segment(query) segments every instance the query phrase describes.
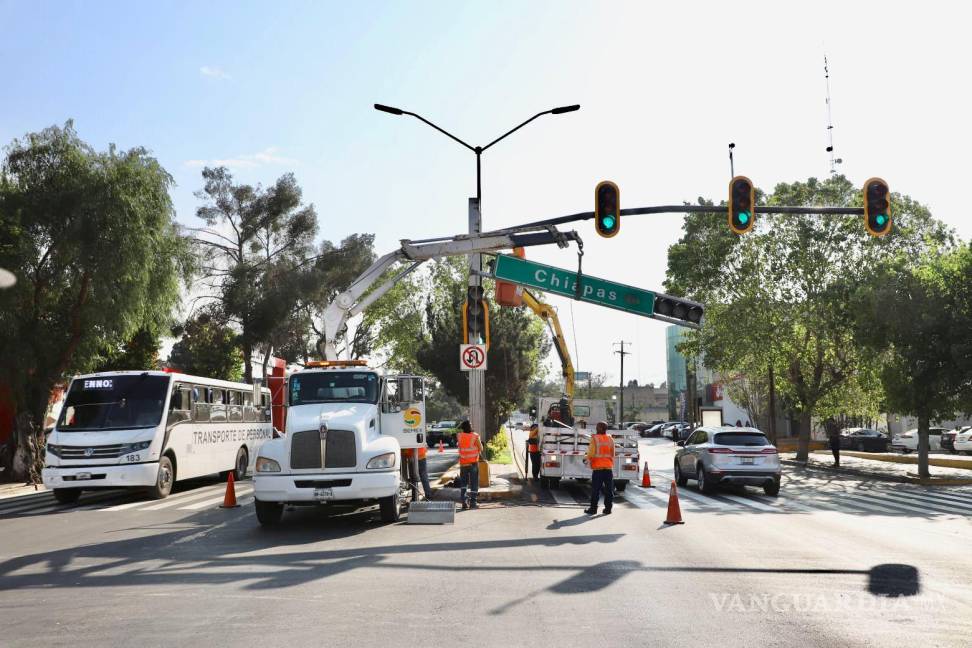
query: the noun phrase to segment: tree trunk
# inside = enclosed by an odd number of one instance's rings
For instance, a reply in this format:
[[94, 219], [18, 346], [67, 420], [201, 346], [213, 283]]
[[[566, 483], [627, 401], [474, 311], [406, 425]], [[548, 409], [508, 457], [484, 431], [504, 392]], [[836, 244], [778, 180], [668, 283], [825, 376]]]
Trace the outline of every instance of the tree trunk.
[[918, 415], [918, 474], [920, 479], [927, 479], [930, 477], [928, 460], [929, 448], [929, 417], [926, 415]]
[[252, 385], [252, 345], [249, 341], [245, 341], [241, 344], [244, 358], [244, 382]]
[[14, 426], [14, 432], [16, 443], [12, 469], [15, 480], [22, 480], [27, 484], [36, 484], [41, 483], [41, 471], [43, 467], [44, 453], [44, 441], [43, 428], [35, 425], [33, 418], [29, 412], [22, 412], [15, 417]]
[[800, 415], [800, 424], [798, 450], [795, 460], [806, 463], [808, 459], [811, 427], [811, 412], [802, 412]]

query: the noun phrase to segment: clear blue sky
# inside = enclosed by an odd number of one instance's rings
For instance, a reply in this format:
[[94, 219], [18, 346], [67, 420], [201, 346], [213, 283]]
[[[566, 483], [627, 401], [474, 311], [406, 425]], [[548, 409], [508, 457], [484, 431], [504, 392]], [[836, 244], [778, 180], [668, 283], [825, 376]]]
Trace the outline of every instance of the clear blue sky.
[[[728, 179], [727, 142], [737, 142], [737, 169], [762, 186], [827, 174], [823, 60], [825, 48], [831, 62], [835, 143], [844, 173], [857, 183], [875, 174], [932, 207], [934, 213], [969, 239], [967, 163], [959, 155], [970, 149], [968, 65], [972, 51], [958, 12], [945, 3], [694, 3], [683, 6], [642, 2], [211, 2], [0, 2], [0, 142], [73, 118], [80, 135], [96, 147], [146, 145], [177, 180], [174, 196], [180, 221], [192, 225], [201, 165], [225, 162], [241, 181], [269, 183], [292, 170], [320, 215], [322, 236], [335, 241], [355, 231], [376, 232], [379, 252], [390, 250], [398, 239], [455, 233], [466, 228], [466, 197], [475, 193], [473, 155], [415, 120], [378, 113], [370, 108], [376, 101], [414, 110], [475, 144], [484, 144], [531, 114], [560, 104], [581, 103], [581, 112], [539, 120], [486, 154], [484, 168], [484, 222], [488, 228], [591, 209], [593, 186], [603, 178], [619, 182], [624, 207], [723, 197]], [[635, 343], [625, 374], [646, 381], [664, 381], [664, 324], [576, 303], [555, 299], [568, 331], [576, 327], [580, 369], [616, 374], [611, 344], [622, 337]], [[667, 247], [679, 237], [679, 217], [627, 219], [619, 238], [599, 240], [588, 222], [577, 226], [586, 242], [585, 272], [648, 288], [661, 288]], [[575, 265], [575, 252], [545, 248], [530, 257], [556, 265]]]

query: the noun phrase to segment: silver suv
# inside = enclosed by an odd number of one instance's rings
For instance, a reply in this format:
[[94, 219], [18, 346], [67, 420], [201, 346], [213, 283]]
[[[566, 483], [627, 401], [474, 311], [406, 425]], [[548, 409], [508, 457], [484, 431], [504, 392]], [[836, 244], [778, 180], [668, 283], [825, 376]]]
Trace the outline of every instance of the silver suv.
[[684, 441], [679, 441], [674, 463], [674, 473], [677, 484], [684, 487], [689, 479], [696, 479], [700, 492], [711, 493], [718, 484], [756, 485], [763, 487], [766, 495], [777, 496], [780, 487], [781, 469], [777, 450], [762, 432], [754, 428], [721, 426], [721, 427], [699, 427]]

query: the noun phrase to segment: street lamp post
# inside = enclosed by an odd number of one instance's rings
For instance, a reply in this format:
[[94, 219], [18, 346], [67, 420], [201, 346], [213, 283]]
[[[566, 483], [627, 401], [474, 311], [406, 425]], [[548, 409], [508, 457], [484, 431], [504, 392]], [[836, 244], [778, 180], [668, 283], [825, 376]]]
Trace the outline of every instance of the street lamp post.
[[[481, 216], [481, 199], [482, 193], [481, 170], [481, 157], [484, 152], [513, 133], [542, 116], [549, 114], [557, 115], [579, 110], [580, 105], [562, 106], [538, 113], [495, 139], [484, 146], [473, 146], [416, 113], [389, 106], [375, 103], [374, 109], [393, 115], [408, 115], [414, 117], [448, 137], [474, 153], [476, 157], [476, 198], [469, 198], [469, 234], [477, 234], [482, 231]], [[480, 371], [469, 371], [469, 419], [473, 429], [482, 434], [487, 442], [491, 436], [485, 429], [485, 390], [484, 373]], [[468, 286], [472, 289], [481, 289], [482, 280], [480, 274], [482, 267], [480, 254], [469, 254], [469, 272]]]

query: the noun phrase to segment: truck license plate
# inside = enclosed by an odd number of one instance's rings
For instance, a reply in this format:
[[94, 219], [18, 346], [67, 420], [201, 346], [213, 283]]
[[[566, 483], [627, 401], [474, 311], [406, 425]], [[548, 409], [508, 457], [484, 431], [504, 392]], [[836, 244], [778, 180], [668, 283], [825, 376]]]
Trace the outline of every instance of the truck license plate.
[[90, 472], [80, 472], [75, 474], [75, 480], [90, 480], [92, 476]]
[[752, 457], [742, 457], [741, 460], [741, 464], [746, 465], [753, 465], [756, 458]]
[[316, 488], [314, 491], [314, 496], [316, 500], [321, 501], [328, 501], [334, 499], [333, 488], [328, 487], [326, 488]]

